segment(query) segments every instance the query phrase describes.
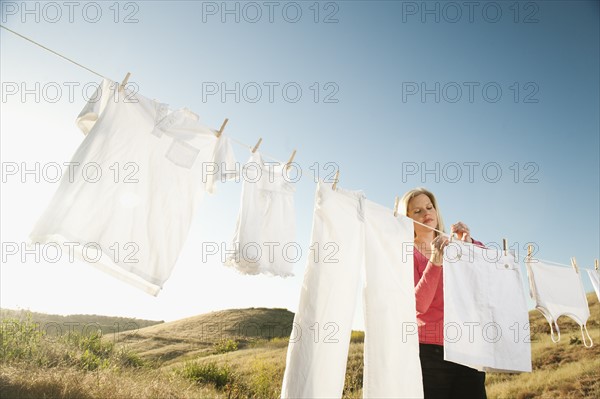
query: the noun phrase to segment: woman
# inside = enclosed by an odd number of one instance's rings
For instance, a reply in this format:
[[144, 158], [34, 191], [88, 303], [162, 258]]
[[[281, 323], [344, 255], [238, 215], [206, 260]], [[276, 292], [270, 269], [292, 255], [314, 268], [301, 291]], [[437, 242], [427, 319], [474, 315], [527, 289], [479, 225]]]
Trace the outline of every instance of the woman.
[[[402, 209], [405, 215], [420, 223], [414, 223], [414, 245], [414, 271], [416, 298], [417, 321], [419, 326], [420, 358], [421, 362], [425, 398], [486, 398], [484, 373], [468, 367], [444, 360], [443, 337], [444, 304], [443, 289], [443, 249], [449, 242], [449, 238], [432, 229], [445, 232], [444, 226], [434, 194], [423, 188], [416, 188], [406, 193], [402, 199]], [[462, 222], [451, 225], [451, 233], [455, 233], [464, 241], [483, 246], [481, 242], [472, 240], [468, 227]]]

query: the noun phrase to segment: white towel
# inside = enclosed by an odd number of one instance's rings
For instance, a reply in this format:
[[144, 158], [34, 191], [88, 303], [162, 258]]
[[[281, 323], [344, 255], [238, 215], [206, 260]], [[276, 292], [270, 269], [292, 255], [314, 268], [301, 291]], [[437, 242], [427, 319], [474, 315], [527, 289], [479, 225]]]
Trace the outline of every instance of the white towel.
[[530, 335], [528, 313], [519, 265], [512, 254], [504, 255], [503, 251], [482, 248], [475, 245], [454, 241], [446, 247], [444, 255], [444, 359], [483, 371], [506, 372], [531, 372], [531, 358]]

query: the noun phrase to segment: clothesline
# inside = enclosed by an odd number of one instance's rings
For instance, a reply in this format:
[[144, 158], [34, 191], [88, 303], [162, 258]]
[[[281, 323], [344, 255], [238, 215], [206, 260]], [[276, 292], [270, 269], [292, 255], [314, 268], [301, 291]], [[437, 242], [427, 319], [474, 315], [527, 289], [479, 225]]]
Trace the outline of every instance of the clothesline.
[[[40, 47], [70, 62], [88, 71], [101, 78], [114, 81], [116, 80], [108, 78], [101, 74], [71, 59], [41, 44], [21, 34], [2, 25], [0, 27]], [[260, 152], [264, 157], [276, 162], [283, 164], [284, 162], [265, 152], [261, 150]], [[231, 140], [242, 147], [252, 150], [255, 147], [230, 137]]]
[[57, 52], [50, 49], [12, 30], [2, 25], [0, 25], [0, 27], [32, 43], [68, 61], [102, 78], [107, 79], [106, 77], [80, 64], [75, 61], [74, 61], [69, 58], [62, 55]]
[[[454, 236], [454, 232], [453, 234], [449, 234], [432, 227], [414, 220], [413, 219], [413, 223], [415, 223], [430, 229], [439, 233], [452, 239], [452, 238]], [[560, 263], [555, 262], [537, 258], [533, 258], [538, 261], [545, 262], [543, 263], [548, 263], [559, 266], [567, 267], [571, 267], [571, 266]], [[527, 256], [522, 257], [515, 254], [517, 259], [524, 261], [527, 259]], [[579, 267], [579, 269], [586, 270], [594, 270], [596, 269], [592, 269]], [[476, 245], [472, 243], [464, 242], [465, 244], [474, 245]]]
[[[8, 28], [1, 24], [0, 27], [32, 43], [64, 59], [104, 79], [115, 81], [112, 79], [108, 78], [101, 74], [69, 58], [15, 31]], [[428, 228], [452, 239], [453, 234], [449, 234], [414, 220], [413, 222]], [[242, 142], [230, 136], [230, 140], [242, 147], [252, 150], [254, 146]], [[261, 154], [273, 161], [283, 164], [284, 162], [262, 151]], [[540, 261], [557, 265], [566, 267], [570, 267], [570, 266], [555, 262], [539, 259]], [[520, 260], [525, 261], [528, 257], [515, 256]], [[582, 270], [594, 270], [596, 269], [580, 268]], [[466, 243], [472, 245], [472, 243]]]
[[[242, 142], [230, 136], [230, 140], [242, 147], [252, 150], [255, 147]], [[285, 163], [284, 162], [277, 159], [273, 156], [268, 154], [261, 150], [260, 153], [263, 156], [281, 164]]]

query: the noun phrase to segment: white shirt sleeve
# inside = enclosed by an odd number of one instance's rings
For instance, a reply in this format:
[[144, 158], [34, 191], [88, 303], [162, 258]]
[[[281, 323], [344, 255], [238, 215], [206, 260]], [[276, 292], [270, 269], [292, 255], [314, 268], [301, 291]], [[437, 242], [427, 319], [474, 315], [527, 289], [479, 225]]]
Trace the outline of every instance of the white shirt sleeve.
[[211, 194], [214, 194], [216, 190], [216, 182], [220, 181], [224, 182], [228, 180], [237, 180], [239, 173], [238, 167], [229, 137], [222, 135], [216, 141], [212, 158], [213, 165], [216, 167], [216, 175], [211, 174], [207, 176], [207, 180], [205, 186], [206, 191]]
[[111, 97], [112, 92], [118, 84], [115, 82], [105, 79], [101, 83], [97, 88], [93, 96], [92, 95], [76, 119], [76, 123], [85, 136], [91, 131], [99, 117], [105, 109], [108, 102]]

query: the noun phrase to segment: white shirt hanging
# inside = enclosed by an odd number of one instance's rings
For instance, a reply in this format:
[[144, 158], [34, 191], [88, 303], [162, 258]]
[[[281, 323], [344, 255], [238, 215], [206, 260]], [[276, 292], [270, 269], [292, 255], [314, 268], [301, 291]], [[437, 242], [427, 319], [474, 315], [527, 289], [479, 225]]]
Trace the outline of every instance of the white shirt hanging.
[[30, 235], [31, 244], [54, 242], [66, 244], [70, 242], [76, 256], [153, 295], [157, 294], [170, 275], [187, 236], [194, 211], [196, 199], [206, 190], [212, 191], [214, 182], [222, 176], [216, 172], [211, 181], [206, 175], [207, 165], [231, 163], [233, 158], [227, 137], [217, 138], [212, 130], [199, 123], [197, 115], [185, 109], [169, 113], [169, 106], [126, 91], [117, 91], [118, 84], [105, 79], [77, 118], [77, 124], [86, 136], [72, 158], [74, 173], [65, 174], [53, 198]]

